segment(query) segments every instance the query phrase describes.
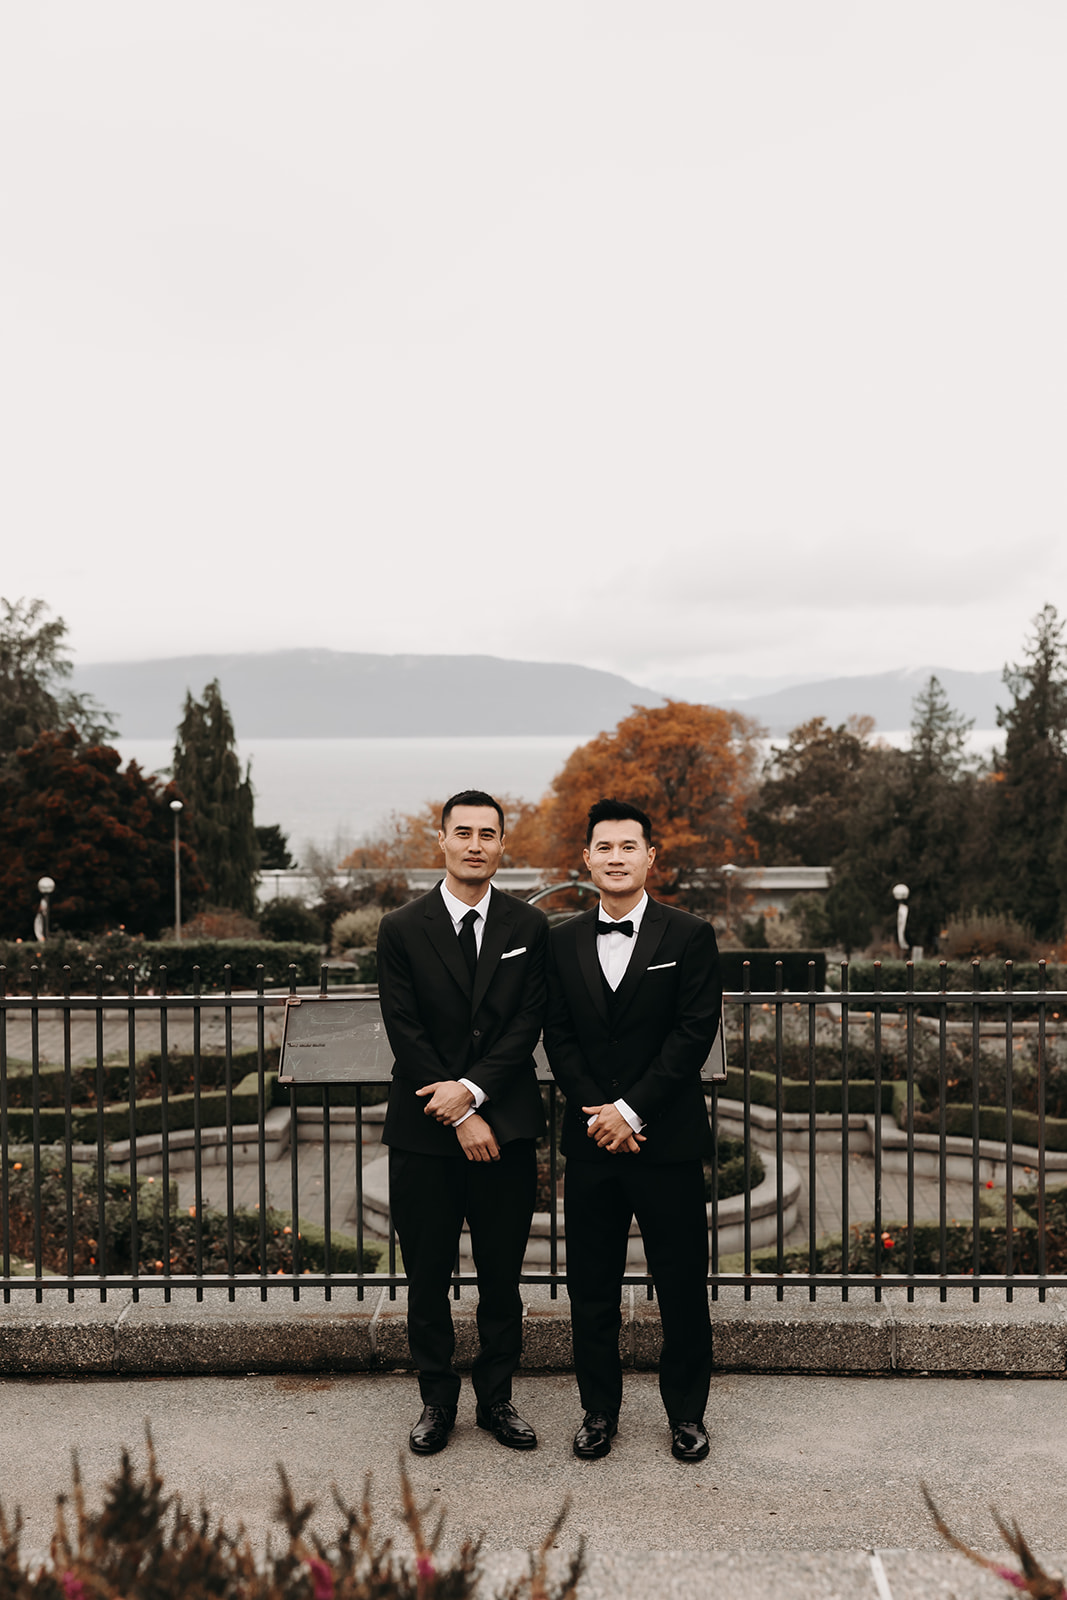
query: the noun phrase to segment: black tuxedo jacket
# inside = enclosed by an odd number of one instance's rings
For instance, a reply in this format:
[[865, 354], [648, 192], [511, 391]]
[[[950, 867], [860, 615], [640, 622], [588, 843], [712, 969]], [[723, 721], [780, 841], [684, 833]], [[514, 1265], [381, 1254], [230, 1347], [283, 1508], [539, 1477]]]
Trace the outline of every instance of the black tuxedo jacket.
[[[710, 924], [690, 914], [649, 899], [625, 975], [609, 1004], [596, 947], [599, 908], [554, 927], [549, 940], [548, 1001], [544, 1040], [552, 1071], [567, 1099], [561, 1146], [568, 1159], [655, 1162], [675, 1162], [707, 1154], [710, 1134], [701, 1069], [710, 1052], [721, 1019], [722, 983], [715, 932]], [[644, 1121], [645, 1141], [638, 1156], [602, 1152], [587, 1134], [587, 1117], [581, 1106], [612, 1102], [622, 1097]]]
[[437, 1081], [468, 1078], [489, 1096], [480, 1113], [491, 1125], [499, 1143], [540, 1136], [545, 1124], [533, 1057], [544, 1017], [547, 920], [541, 911], [495, 888], [491, 895], [473, 985], [438, 885], [430, 893], [387, 915], [380, 924], [378, 939], [378, 979], [382, 1015], [394, 1057], [393, 1078], [383, 1135], [386, 1144], [427, 1154], [463, 1156], [456, 1132], [425, 1115], [425, 1102], [414, 1091]]

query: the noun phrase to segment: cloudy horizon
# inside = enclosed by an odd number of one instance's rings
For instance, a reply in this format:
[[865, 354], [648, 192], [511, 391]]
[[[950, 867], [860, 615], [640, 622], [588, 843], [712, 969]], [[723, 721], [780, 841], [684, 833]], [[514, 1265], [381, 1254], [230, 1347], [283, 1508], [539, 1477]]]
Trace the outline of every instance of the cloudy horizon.
[[758, 8], [695, 0], [428, 4], [193, 0], [179, 8], [60, 0], [46, 8], [8, 7], [0, 21], [5, 248], [0, 261], [5, 357], [0, 399], [6, 444], [3, 595], [40, 596], [67, 621], [77, 663], [307, 646], [390, 653], [480, 653], [602, 667], [644, 684], [757, 679], [792, 683], [920, 665], [995, 671], [1021, 656], [1031, 619], [1046, 601], [1067, 609], [1062, 441], [1067, 433], [1067, 225], [1061, 204], [1067, 11], [1048, 0], [905, 0], [891, 8], [769, 0]]

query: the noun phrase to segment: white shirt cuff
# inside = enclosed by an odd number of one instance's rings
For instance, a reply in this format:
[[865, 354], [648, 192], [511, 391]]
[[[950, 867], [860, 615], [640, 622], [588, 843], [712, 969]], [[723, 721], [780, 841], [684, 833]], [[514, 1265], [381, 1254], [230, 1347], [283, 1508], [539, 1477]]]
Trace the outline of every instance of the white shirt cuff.
[[462, 1116], [456, 1119], [452, 1126], [457, 1127], [471, 1116], [475, 1114], [485, 1102], [488, 1097], [485, 1091], [481, 1089], [471, 1081], [461, 1077], [458, 1081], [471, 1093], [474, 1099], [474, 1105]]
[[646, 1124], [644, 1120], [630, 1107], [626, 1101], [620, 1098], [614, 1102], [615, 1107], [628, 1123], [635, 1133], [640, 1133]]
[[[612, 1103], [627, 1122], [635, 1134], [641, 1132], [646, 1124], [644, 1120], [621, 1098]], [[587, 1127], [591, 1127], [596, 1120], [597, 1114], [593, 1113], [587, 1119]]]

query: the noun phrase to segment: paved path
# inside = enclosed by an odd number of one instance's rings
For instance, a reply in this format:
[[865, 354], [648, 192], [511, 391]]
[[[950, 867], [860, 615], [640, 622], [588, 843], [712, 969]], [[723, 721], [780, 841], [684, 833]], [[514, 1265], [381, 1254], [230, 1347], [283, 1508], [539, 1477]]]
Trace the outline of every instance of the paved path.
[[1067, 1550], [1067, 1385], [1058, 1381], [716, 1376], [708, 1414], [715, 1445], [708, 1463], [688, 1468], [672, 1461], [654, 1376], [628, 1373], [621, 1430], [609, 1459], [578, 1463], [569, 1450], [578, 1407], [570, 1376], [518, 1376], [515, 1401], [538, 1428], [541, 1447], [528, 1455], [511, 1454], [475, 1427], [469, 1388], [465, 1388], [457, 1430], [446, 1452], [429, 1459], [411, 1458], [404, 1445], [418, 1406], [413, 1377], [348, 1375], [0, 1382], [7, 1435], [20, 1446], [0, 1457], [0, 1500], [25, 1511], [27, 1548], [47, 1549], [57, 1488], [65, 1488], [70, 1451], [76, 1448], [93, 1504], [126, 1444], [143, 1461], [142, 1421], [150, 1420], [167, 1486], [195, 1506], [202, 1497], [232, 1525], [242, 1520], [258, 1542], [268, 1529], [278, 1461], [285, 1463], [298, 1496], [316, 1499], [321, 1532], [335, 1528], [329, 1485], [355, 1498], [368, 1471], [374, 1474], [374, 1502], [384, 1531], [397, 1531], [397, 1461], [402, 1456], [423, 1504], [446, 1510], [448, 1542], [484, 1533], [491, 1572], [518, 1574], [521, 1552], [541, 1539], [566, 1497], [572, 1508], [558, 1544], [562, 1555], [583, 1535], [589, 1542], [592, 1568], [580, 1595], [704, 1597], [718, 1587], [741, 1600], [775, 1594], [874, 1600], [878, 1592], [869, 1552], [877, 1550], [893, 1600], [927, 1600], [933, 1592], [975, 1597], [1009, 1592], [946, 1554], [920, 1498], [919, 1481], [926, 1480], [951, 1524], [965, 1539], [991, 1550], [997, 1542], [989, 1505], [1017, 1518], [1041, 1553]]

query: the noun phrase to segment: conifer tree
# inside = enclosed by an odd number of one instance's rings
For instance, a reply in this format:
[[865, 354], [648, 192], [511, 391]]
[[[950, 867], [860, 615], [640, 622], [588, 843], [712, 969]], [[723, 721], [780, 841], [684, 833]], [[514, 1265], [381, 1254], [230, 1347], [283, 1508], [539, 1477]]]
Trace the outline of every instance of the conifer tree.
[[73, 723], [83, 744], [99, 745], [116, 732], [109, 717], [91, 696], [73, 693], [64, 685], [73, 670], [63, 648], [68, 626], [62, 618], [48, 618], [48, 608], [41, 599], [10, 601], [0, 598], [0, 762], [11, 764], [16, 750], [30, 746], [44, 731], [59, 731]]
[[998, 709], [998, 724], [1006, 730], [1005, 749], [996, 764], [997, 903], [1046, 939], [1061, 938], [1067, 905], [1067, 831], [1067, 648], [1064, 641], [1065, 624], [1051, 604], [1035, 616], [1023, 663], [1005, 667], [1003, 677], [1014, 703], [1007, 709]]
[[242, 778], [232, 719], [222, 697], [218, 679], [207, 685], [199, 702], [188, 693], [175, 747], [173, 776], [186, 804], [183, 823], [196, 850], [199, 867], [207, 885], [207, 897], [211, 904], [252, 914], [255, 906], [255, 878], [259, 857], [254, 821], [253, 791], [248, 768]]

